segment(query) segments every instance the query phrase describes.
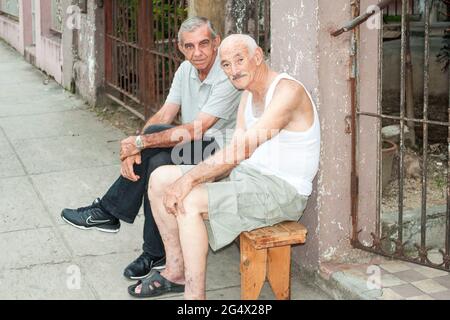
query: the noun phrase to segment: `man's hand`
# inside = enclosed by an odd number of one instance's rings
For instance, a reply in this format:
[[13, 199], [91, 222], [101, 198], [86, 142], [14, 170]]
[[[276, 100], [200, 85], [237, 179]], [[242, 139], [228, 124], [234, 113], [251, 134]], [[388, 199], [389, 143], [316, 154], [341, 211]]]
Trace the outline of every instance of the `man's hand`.
[[185, 198], [191, 191], [193, 187], [192, 180], [185, 175], [179, 179], [169, 186], [167, 188], [164, 195], [163, 199], [163, 203], [168, 213], [175, 215], [180, 214], [184, 214], [185, 210], [183, 204]]
[[131, 181], [135, 182], [139, 180], [141, 176], [135, 175], [134, 170], [133, 168], [134, 164], [141, 164], [141, 155], [139, 152], [138, 154], [125, 158], [121, 163], [121, 175], [125, 178]]
[[135, 142], [136, 138], [136, 136], [131, 136], [121, 141], [120, 160], [123, 161], [127, 158], [131, 156], [133, 156], [140, 153], [140, 151], [136, 146]]

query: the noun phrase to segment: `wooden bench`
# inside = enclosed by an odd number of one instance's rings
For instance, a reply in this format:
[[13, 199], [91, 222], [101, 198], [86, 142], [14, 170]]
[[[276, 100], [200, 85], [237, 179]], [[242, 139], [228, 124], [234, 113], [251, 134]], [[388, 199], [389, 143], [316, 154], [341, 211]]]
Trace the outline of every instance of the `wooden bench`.
[[277, 300], [290, 300], [290, 273], [291, 245], [305, 243], [306, 239], [307, 229], [302, 225], [296, 222], [283, 222], [274, 226], [257, 229], [250, 232], [243, 232], [240, 236], [240, 247], [241, 295], [241, 299], [246, 300], [256, 300], [259, 296], [264, 283], [267, 277]]

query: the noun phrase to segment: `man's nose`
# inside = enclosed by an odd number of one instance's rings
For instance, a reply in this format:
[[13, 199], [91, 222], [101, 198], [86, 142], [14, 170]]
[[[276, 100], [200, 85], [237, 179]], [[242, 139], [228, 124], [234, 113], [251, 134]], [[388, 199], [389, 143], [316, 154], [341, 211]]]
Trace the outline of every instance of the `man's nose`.
[[237, 75], [238, 73], [239, 75], [239, 71], [237, 67], [233, 62], [231, 65], [231, 71], [233, 76]]
[[194, 49], [194, 56], [197, 56], [202, 55], [202, 51], [201, 51], [199, 46], [195, 46]]

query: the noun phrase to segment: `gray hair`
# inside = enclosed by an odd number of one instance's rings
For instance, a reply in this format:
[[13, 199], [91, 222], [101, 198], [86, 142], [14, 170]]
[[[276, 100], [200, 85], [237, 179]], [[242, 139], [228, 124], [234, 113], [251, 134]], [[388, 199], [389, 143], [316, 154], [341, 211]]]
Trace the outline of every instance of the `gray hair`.
[[228, 36], [222, 41], [222, 42], [219, 48], [219, 55], [222, 48], [223, 47], [230, 44], [231, 43], [235, 44], [240, 43], [244, 44], [247, 48], [250, 55], [251, 56], [253, 56], [258, 46], [255, 40], [250, 35], [244, 34], [232, 34]]
[[201, 27], [205, 25], [207, 25], [211, 35], [211, 38], [214, 39], [217, 37], [217, 33], [214, 29], [214, 27], [210, 20], [204, 17], [196, 16], [195, 16], [185, 20], [181, 25], [178, 34], [178, 41], [183, 44], [182, 35], [185, 32], [192, 32]]

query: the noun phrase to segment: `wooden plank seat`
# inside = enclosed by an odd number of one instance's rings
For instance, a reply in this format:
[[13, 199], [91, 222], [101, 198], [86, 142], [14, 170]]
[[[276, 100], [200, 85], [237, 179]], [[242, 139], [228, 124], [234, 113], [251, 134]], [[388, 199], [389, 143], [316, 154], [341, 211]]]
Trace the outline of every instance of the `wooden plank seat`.
[[240, 253], [241, 257], [240, 261], [241, 281], [241, 299], [246, 300], [256, 300], [259, 296], [264, 283], [267, 277], [275, 296], [279, 300], [286, 300], [290, 299], [290, 273], [291, 245], [305, 243], [306, 240], [307, 230], [304, 226], [296, 222], [283, 222], [273, 226], [257, 229], [250, 232], [243, 232], [240, 236]]

